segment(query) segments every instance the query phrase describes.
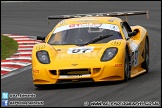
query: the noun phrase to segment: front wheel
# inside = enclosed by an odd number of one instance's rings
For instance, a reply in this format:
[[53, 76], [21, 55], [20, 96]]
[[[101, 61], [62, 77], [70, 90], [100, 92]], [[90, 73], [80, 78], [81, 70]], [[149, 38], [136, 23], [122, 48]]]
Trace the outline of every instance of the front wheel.
[[33, 85], [37, 88], [41, 88], [39, 89], [43, 88], [47, 88], [47, 85], [35, 84]]
[[125, 82], [129, 80], [130, 76], [129, 65], [129, 58], [128, 51], [126, 49], [125, 55], [124, 68], [124, 80]]

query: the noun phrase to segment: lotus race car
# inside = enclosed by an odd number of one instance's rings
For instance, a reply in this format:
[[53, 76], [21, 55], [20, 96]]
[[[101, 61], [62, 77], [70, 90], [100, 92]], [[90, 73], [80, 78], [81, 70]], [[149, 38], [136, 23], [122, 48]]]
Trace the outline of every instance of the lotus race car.
[[41, 40], [44, 42], [34, 45], [32, 52], [32, 72], [33, 82], [36, 87], [41, 87], [45, 85], [72, 82], [76, 82], [89, 81], [93, 82], [106, 81], [128, 81], [128, 79], [135, 77], [140, 74], [149, 71], [149, 38], [147, 30], [143, 27], [139, 25], [131, 26], [128, 24], [127, 20], [122, 20], [119, 16], [126, 16], [135, 15], [139, 15], [146, 14], [148, 17], [148, 11], [129, 11], [125, 12], [118, 12], [100, 13], [84, 14], [68, 15], [64, 15], [48, 16], [49, 21], [57, 19], [62, 19], [53, 29], [46, 37], [37, 36], [37, 40]]

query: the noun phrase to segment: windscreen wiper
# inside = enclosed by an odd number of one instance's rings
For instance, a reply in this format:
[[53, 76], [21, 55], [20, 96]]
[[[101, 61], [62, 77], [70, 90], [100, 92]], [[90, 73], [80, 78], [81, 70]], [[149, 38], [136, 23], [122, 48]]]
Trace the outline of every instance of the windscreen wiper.
[[111, 36], [114, 36], [112, 35], [103, 35], [105, 36], [100, 36], [93, 39], [88, 42], [87, 42], [83, 44], [79, 44], [78, 46], [83, 46], [94, 43], [103, 39], [107, 38]]

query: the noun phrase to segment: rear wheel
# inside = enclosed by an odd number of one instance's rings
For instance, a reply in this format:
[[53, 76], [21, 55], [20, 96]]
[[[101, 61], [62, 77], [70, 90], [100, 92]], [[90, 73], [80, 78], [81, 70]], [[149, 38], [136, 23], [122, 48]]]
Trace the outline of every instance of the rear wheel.
[[145, 53], [144, 58], [144, 62], [142, 64], [142, 68], [146, 69], [146, 72], [150, 71], [149, 70], [149, 52], [148, 39], [146, 39], [145, 44], [145, 50], [144, 55]]
[[129, 67], [130, 69], [129, 64], [129, 58], [128, 51], [126, 49], [125, 55], [124, 68], [124, 81], [128, 81], [130, 77], [130, 74]]

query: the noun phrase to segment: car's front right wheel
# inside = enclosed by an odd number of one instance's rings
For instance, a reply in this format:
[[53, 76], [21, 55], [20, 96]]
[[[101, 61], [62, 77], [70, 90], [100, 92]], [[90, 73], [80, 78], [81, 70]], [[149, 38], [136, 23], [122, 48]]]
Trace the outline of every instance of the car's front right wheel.
[[125, 82], [129, 80], [130, 76], [129, 65], [129, 57], [127, 49], [125, 52], [125, 56], [124, 67], [124, 80]]
[[37, 88], [46, 88], [47, 85], [35, 84], [33, 85]]

